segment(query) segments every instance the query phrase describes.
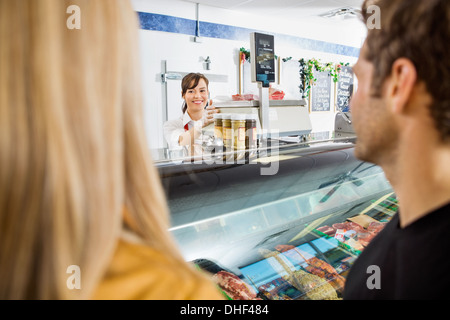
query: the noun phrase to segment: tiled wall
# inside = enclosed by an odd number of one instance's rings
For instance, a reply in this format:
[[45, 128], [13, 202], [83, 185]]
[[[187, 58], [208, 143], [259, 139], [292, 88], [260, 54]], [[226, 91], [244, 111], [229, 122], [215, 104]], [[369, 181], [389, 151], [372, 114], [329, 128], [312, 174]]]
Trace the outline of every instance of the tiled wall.
[[[199, 30], [197, 30], [197, 22], [194, 20], [171, 16], [144, 12], [138, 12], [142, 30], [160, 31], [183, 34], [194, 36], [199, 35], [203, 37], [243, 41], [248, 40], [249, 33], [259, 31], [246, 28], [200, 21], [199, 24]], [[333, 43], [282, 34], [275, 34], [278, 43], [289, 45], [302, 49], [342, 55], [356, 58], [359, 54], [359, 48], [352, 47]]]

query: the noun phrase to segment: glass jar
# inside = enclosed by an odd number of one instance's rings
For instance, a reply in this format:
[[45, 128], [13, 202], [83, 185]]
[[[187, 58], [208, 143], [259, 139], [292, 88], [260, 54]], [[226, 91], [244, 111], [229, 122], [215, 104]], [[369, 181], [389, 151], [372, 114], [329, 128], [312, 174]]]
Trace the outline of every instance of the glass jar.
[[234, 150], [245, 150], [246, 127], [245, 114], [232, 114], [231, 116], [231, 120], [233, 139], [233, 146]]
[[220, 113], [215, 113], [213, 117], [214, 117], [214, 135], [216, 139], [224, 140], [223, 139], [223, 129], [222, 118], [222, 114]]
[[246, 114], [246, 149], [256, 149], [257, 147], [257, 126], [256, 124], [257, 114]]
[[232, 134], [231, 119], [231, 115], [229, 114], [222, 114], [222, 124], [223, 144], [225, 148], [226, 149], [230, 149], [233, 147], [232, 142]]

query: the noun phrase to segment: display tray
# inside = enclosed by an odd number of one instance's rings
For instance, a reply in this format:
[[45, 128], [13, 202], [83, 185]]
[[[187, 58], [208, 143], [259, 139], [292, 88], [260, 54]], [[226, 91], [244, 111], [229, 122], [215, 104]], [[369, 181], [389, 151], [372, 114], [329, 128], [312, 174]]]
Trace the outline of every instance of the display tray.
[[345, 278], [354, 261], [397, 211], [397, 200], [390, 185], [379, 168], [364, 162], [360, 162], [345, 174], [320, 184], [319, 188], [313, 188], [295, 195], [273, 199], [269, 195], [260, 204], [246, 207], [223, 214], [210, 214], [210, 217], [175, 226], [169, 229], [177, 240], [186, 260], [213, 274], [213, 278], [222, 289], [226, 297], [233, 299], [342, 299], [345, 282]]
[[[346, 276], [353, 263], [365, 248], [397, 211], [397, 200], [392, 188], [380, 167], [356, 159], [354, 155], [354, 138], [334, 133], [310, 136], [306, 142], [278, 144], [275, 148], [259, 148], [256, 159], [250, 159], [245, 163], [207, 163], [203, 161], [194, 162], [190, 160], [167, 164], [174, 159], [162, 159], [156, 162], [171, 214], [171, 232], [177, 241], [184, 258], [210, 274], [226, 298], [236, 300], [270, 299], [275, 300], [342, 299]], [[274, 174], [264, 175], [263, 170], [271, 166], [277, 167]]]
[[[317, 300], [342, 299], [346, 276], [354, 261], [375, 236], [382, 230], [398, 209], [397, 199], [392, 192], [386, 192], [366, 201], [335, 212], [326, 211], [310, 220], [306, 217], [288, 225], [278, 225], [278, 231], [270, 234], [258, 232], [258, 218], [254, 215], [255, 223], [251, 224], [242, 223], [244, 228], [252, 226], [255, 230], [246, 230], [247, 238], [240, 237], [233, 233], [238, 232], [228, 229], [225, 221], [206, 221], [191, 227], [200, 235], [201, 243], [188, 242], [177, 232], [186, 232], [185, 227], [172, 230], [179, 239], [183, 238], [182, 246], [185, 252], [187, 247], [196, 246], [197, 258], [190, 260], [200, 268], [212, 274], [214, 279], [226, 298], [237, 300], [259, 299], [278, 300]], [[240, 240], [233, 243], [232, 238]], [[260, 216], [259, 220], [263, 220], [265, 216]]]

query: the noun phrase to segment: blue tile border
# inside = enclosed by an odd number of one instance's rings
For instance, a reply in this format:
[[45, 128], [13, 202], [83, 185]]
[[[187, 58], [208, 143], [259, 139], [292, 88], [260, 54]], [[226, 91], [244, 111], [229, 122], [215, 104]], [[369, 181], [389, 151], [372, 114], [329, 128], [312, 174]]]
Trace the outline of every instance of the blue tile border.
[[[137, 12], [140, 20], [141, 29], [145, 30], [158, 31], [183, 34], [194, 36], [197, 34], [197, 22], [193, 20], [171, 16], [151, 13]], [[281, 34], [274, 34], [276, 41], [307, 50], [323, 52], [353, 57], [358, 57], [360, 49], [358, 48], [321, 41]], [[243, 41], [249, 41], [249, 33], [254, 32], [264, 32], [262, 31], [227, 25], [199, 21], [199, 27], [200, 31], [199, 36], [205, 37]]]

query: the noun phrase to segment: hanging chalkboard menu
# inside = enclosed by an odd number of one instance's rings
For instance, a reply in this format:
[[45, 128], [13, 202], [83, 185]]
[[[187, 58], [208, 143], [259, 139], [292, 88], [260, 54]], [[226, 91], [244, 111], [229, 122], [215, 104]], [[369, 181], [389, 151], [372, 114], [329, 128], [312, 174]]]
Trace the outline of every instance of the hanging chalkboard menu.
[[314, 76], [317, 80], [312, 84], [310, 92], [310, 112], [319, 112], [330, 111], [331, 99], [331, 75], [326, 71], [322, 72], [314, 71]]
[[335, 103], [336, 111], [349, 112], [349, 105], [350, 99], [353, 93], [354, 81], [354, 76], [352, 68], [349, 66], [341, 66], [341, 70], [339, 74], [339, 78], [336, 84], [336, 93], [335, 95], [336, 99]]

